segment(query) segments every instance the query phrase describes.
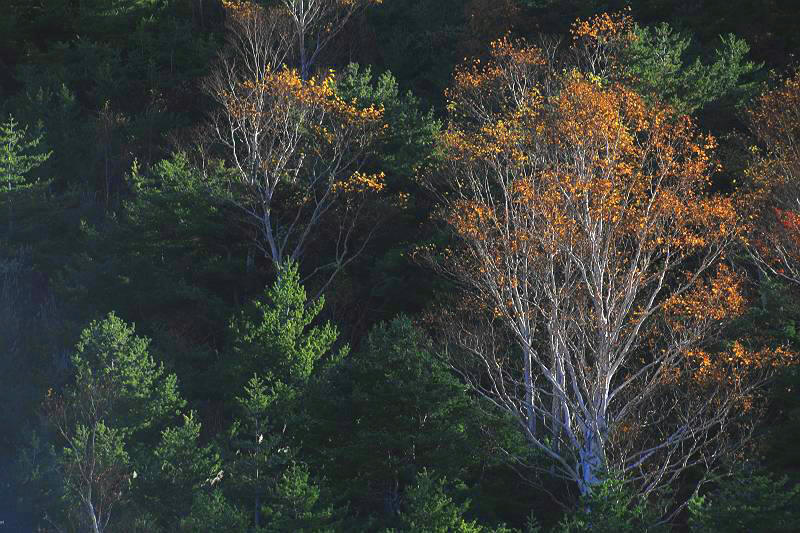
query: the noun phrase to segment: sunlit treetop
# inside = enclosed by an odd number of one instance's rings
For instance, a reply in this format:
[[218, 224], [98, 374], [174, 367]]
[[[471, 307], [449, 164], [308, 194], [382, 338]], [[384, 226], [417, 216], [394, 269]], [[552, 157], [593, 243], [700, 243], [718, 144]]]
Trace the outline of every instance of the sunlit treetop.
[[630, 15], [630, 7], [625, 10], [609, 14], [604, 12], [585, 20], [577, 19], [573, 24], [571, 28], [571, 33], [575, 41], [586, 39], [597, 41], [603, 43], [616, 39], [629, 40], [634, 38], [633, 30], [634, 26], [634, 22]]
[[[713, 198], [706, 195], [714, 167], [712, 155], [716, 142], [713, 137], [699, 134], [689, 118], [672, 119], [668, 109], [649, 106], [635, 92], [620, 85], [604, 87], [574, 71], [566, 75], [559, 93], [545, 100], [536, 84], [518, 93], [494, 94], [491, 86], [482, 93], [484, 107], [478, 110], [471, 91], [461, 91], [462, 85], [450, 94], [467, 97], [450, 105], [458, 113], [478, 112], [469, 121], [455, 117], [442, 139], [449, 155], [464, 164], [485, 166], [487, 171], [507, 173], [507, 193], [515, 205], [536, 207], [537, 214], [548, 219], [547, 231], [559, 232], [561, 238], [574, 234], [585, 221], [573, 215], [580, 204], [589, 208], [589, 214], [613, 225], [616, 234], [630, 233], [644, 239], [653, 247], [678, 247], [687, 251], [705, 246], [714, 240], [713, 234], [728, 235], [737, 229], [736, 206], [731, 198]], [[454, 213], [456, 226], [461, 231], [476, 235], [476, 217], [507, 216], [486, 206], [464, 204], [464, 213]], [[492, 64], [486, 66], [487, 71], [504, 68]], [[469, 90], [474, 86], [471, 76], [467, 83]]]
[[[252, 116], [254, 120], [259, 119], [258, 114], [265, 112], [260, 106], [264, 103], [254, 95], [258, 94], [289, 98], [301, 104], [319, 107], [328, 113], [335, 113], [343, 119], [351, 121], [380, 121], [383, 115], [383, 109], [377, 106], [359, 107], [356, 102], [346, 102], [335, 92], [336, 82], [335, 72], [331, 70], [323, 77], [314, 77], [304, 82], [296, 70], [284, 67], [274, 72], [267, 72], [260, 81], [246, 80], [241, 83], [241, 87], [248, 95], [248, 99], [236, 98], [232, 100], [231, 110], [236, 117]], [[227, 97], [232, 98], [232, 94], [228, 92]]]

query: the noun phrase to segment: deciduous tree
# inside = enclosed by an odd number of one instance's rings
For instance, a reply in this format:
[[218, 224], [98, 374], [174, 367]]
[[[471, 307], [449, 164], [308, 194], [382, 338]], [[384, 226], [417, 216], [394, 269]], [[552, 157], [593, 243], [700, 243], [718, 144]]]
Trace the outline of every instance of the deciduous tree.
[[383, 0], [277, 0], [276, 3], [284, 9], [288, 16], [292, 30], [290, 35], [291, 43], [297, 65], [303, 80], [307, 80], [311, 77], [313, 69], [318, 60], [320, 54], [337, 35], [357, 12], [369, 5], [383, 4]]
[[780, 350], [754, 352], [742, 344], [717, 345], [722, 326], [746, 308], [737, 273], [723, 262], [724, 253], [742, 233], [735, 197], [709, 192], [715, 139], [698, 133], [689, 117], [678, 117], [666, 106], [647, 106], [642, 97], [619, 83], [604, 81], [591, 71], [551, 72], [540, 49], [502, 39], [492, 45], [492, 61], [459, 69], [448, 95], [450, 120], [442, 142], [444, 162], [429, 180], [441, 203], [443, 220], [456, 239], [452, 245], [429, 255], [437, 269], [462, 288], [462, 299], [438, 312], [445, 341], [467, 357], [454, 362], [470, 384], [498, 408], [514, 415], [531, 446], [549, 462], [543, 469], [589, 493], [608, 469], [622, 473], [645, 495], [677, 478], [686, 467], [709, 464], [747, 435], [747, 424], [733, 425], [739, 414], [755, 413], [756, 386], [788, 355]]
[[800, 71], [785, 80], [777, 87], [762, 94], [747, 115], [751, 131], [757, 144], [752, 147], [753, 155], [752, 163], [747, 172], [749, 181], [754, 190], [753, 205], [756, 209], [755, 220], [749, 242], [749, 250], [764, 272], [800, 285], [800, 145]]
[[[330, 279], [361, 250], [372, 234], [371, 227], [362, 232], [355, 230], [366, 209], [366, 196], [383, 188], [383, 173], [364, 174], [360, 170], [368, 149], [383, 131], [382, 108], [373, 106], [363, 108], [336, 95], [336, 75], [331, 71], [315, 78], [281, 63], [287, 58], [285, 29], [281, 25], [282, 9], [290, 10], [296, 25], [317, 24], [317, 18], [330, 13], [348, 13], [364, 2], [317, 0], [287, 0], [271, 11], [249, 3], [227, 3], [231, 45], [206, 85], [207, 91], [219, 103], [219, 111], [212, 116], [213, 130], [218, 141], [226, 148], [228, 159], [235, 170], [231, 184], [231, 199], [244, 213], [255, 235], [254, 243], [277, 268], [287, 259], [299, 261], [317, 226], [326, 220], [339, 226], [333, 259], [321, 268], [331, 271]], [[327, 42], [329, 30], [325, 24], [340, 24], [341, 18], [335, 17], [317, 29], [320, 43]]]

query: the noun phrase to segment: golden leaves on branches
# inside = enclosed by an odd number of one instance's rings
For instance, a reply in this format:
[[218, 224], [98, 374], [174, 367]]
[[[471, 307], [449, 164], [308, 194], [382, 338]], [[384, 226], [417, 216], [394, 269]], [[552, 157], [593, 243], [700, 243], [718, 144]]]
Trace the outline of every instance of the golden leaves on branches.
[[[466, 305], [444, 310], [459, 319], [440, 322], [443, 335], [479, 363], [481, 375], [475, 386], [494, 399], [528, 428], [534, 419], [545, 420], [530, 433], [532, 445], [547, 449], [537, 439], [539, 433], [561, 440], [567, 450], [601, 420], [610, 433], [592, 432], [589, 442], [605, 440], [607, 465], [636, 469], [636, 475], [652, 476], [654, 486], [668, 467], [679, 473], [689, 459], [680, 456], [685, 442], [693, 456], [701, 446], [717, 446], [708, 429], [724, 426], [730, 414], [752, 408], [755, 392], [775, 367], [793, 359], [784, 349], [752, 349], [742, 343], [721, 344], [725, 326], [745, 311], [742, 279], [722, 261], [730, 246], [744, 234], [738, 194], [715, 194], [710, 188], [716, 139], [698, 132], [692, 120], [658, 104], [648, 103], [625, 84], [625, 77], [609, 75], [617, 68], [615, 46], [632, 38], [632, 21], [624, 15], [602, 15], [574, 25], [576, 66], [572, 71], [554, 67], [541, 49], [502, 38], [492, 46], [488, 62], [473, 62], [457, 70], [451, 89], [447, 91], [449, 119], [440, 146], [441, 162], [428, 181], [440, 199], [441, 219], [454, 237], [446, 250], [419, 250], [462, 291]], [[663, 465], [648, 450], [667, 450]], [[629, 450], [644, 457], [629, 468]], [[669, 466], [674, 450], [678, 462]]]
[[335, 93], [335, 74], [332, 70], [323, 78], [312, 78], [307, 81], [303, 81], [296, 70], [283, 67], [275, 72], [266, 72], [261, 80], [245, 80], [239, 84], [241, 91], [231, 92], [226, 91], [219, 94], [234, 117], [238, 119], [247, 118], [258, 120], [271, 111], [270, 107], [262, 105], [265, 100], [272, 100], [287, 105], [296, 104], [298, 108], [315, 108], [324, 113], [334, 114], [342, 120], [353, 123], [372, 123], [382, 120], [383, 109], [375, 106], [360, 108], [353, 102], [346, 102]]
[[253, 2], [236, 0], [223, 0], [222, 5], [225, 10], [227, 16], [243, 20], [254, 18], [263, 8]]
[[[217, 95], [225, 110], [238, 124], [247, 124], [265, 142], [269, 143], [269, 152], [275, 154], [268, 158], [261, 158], [260, 167], [266, 173], [280, 172], [290, 163], [280, 158], [291, 151], [299, 163], [305, 158], [304, 154], [312, 153], [322, 158], [341, 157], [345, 150], [351, 150], [357, 146], [366, 146], [387, 127], [383, 122], [383, 108], [374, 106], [360, 107], [356, 101], [346, 102], [336, 92], [336, 76], [332, 70], [323, 77], [314, 77], [304, 82], [296, 70], [284, 67], [273, 71], [268, 69], [260, 80], [246, 80], [237, 82], [234, 91], [220, 90]], [[332, 192], [381, 191], [384, 174], [380, 173], [368, 176], [358, 171], [331, 188]], [[302, 141], [290, 146], [292, 135], [299, 135]]]
[[[739, 341], [734, 341], [727, 349], [716, 352], [711, 352], [704, 349], [689, 350], [685, 355], [685, 370], [693, 385], [706, 388], [713, 387], [719, 387], [737, 390], [742, 389], [747, 382], [754, 374], [767, 373], [775, 369], [792, 365], [797, 363], [797, 354], [782, 346], [753, 349], [747, 347]], [[739, 407], [746, 412], [753, 408], [755, 397], [753, 391], [739, 396]]]
[[[743, 314], [745, 307], [741, 278], [725, 266], [709, 269], [726, 247], [743, 233], [737, 196], [710, 193], [710, 177], [716, 167], [714, 137], [700, 134], [689, 117], [677, 117], [667, 107], [648, 105], [642, 97], [621, 83], [599, 83], [591, 76], [575, 70], [559, 73], [550, 72], [538, 49], [504, 38], [493, 45], [489, 63], [476, 63], [458, 71], [448, 93], [450, 120], [442, 141], [444, 160], [440, 186], [450, 190], [444, 198], [444, 219], [465, 247], [451, 259], [449, 269], [492, 300], [486, 306], [497, 316], [519, 317], [542, 309], [543, 303], [528, 303], [519, 295], [568, 294], [577, 301], [590, 301], [606, 290], [620, 291], [584, 311], [588, 327], [598, 320], [596, 310], [615, 298], [636, 300], [637, 290], [648, 295], [659, 278], [679, 288], [669, 297], [641, 303], [652, 312], [659, 305], [672, 335], [689, 335], [694, 344], [710, 329]], [[625, 15], [616, 18], [604, 16], [576, 25], [575, 34], [594, 38], [626, 32], [631, 24]], [[635, 327], [640, 315], [634, 312], [619, 322], [622, 332]], [[548, 76], [556, 78], [555, 92], [544, 88]], [[542, 278], [564, 287], [542, 286]]]
[[689, 291], [671, 296], [663, 306], [664, 312], [673, 329], [681, 329], [685, 327], [684, 318], [691, 318], [692, 323], [707, 321], [713, 321], [720, 322], [740, 316], [746, 309], [746, 301], [742, 294], [743, 279], [732, 271], [728, 266], [721, 264], [713, 277], [697, 284]]
[[465, 200], [459, 200], [454, 204], [449, 216], [448, 221], [456, 230], [460, 234], [468, 238], [484, 240], [489, 237], [490, 233], [489, 229], [496, 224], [497, 220], [493, 209], [478, 202], [473, 202]]
[[337, 192], [341, 191], [348, 194], [353, 194], [369, 192], [379, 192], [383, 190], [385, 186], [385, 173], [381, 172], [372, 174], [367, 174], [357, 171], [349, 178], [338, 182], [333, 186], [333, 190]]
[[278, 266], [288, 257], [298, 260], [312, 239], [322, 240], [328, 230], [336, 226], [339, 238], [334, 240], [337, 267], [330, 276], [335, 275], [352, 254], [364, 249], [353, 242], [370, 239], [373, 231], [356, 232], [355, 228], [377, 213], [367, 195], [384, 190], [384, 175], [380, 172], [361, 172], [370, 158], [369, 149], [387, 130], [382, 107], [344, 100], [337, 92], [337, 78], [333, 70], [319, 72], [318, 54], [358, 10], [378, 0], [278, 0], [265, 7], [252, 2], [225, 0], [227, 45], [205, 85], [206, 92], [220, 104], [211, 117], [213, 132], [224, 149], [232, 169], [230, 199], [244, 213], [258, 248]]
[[602, 42], [607, 42], [616, 38], [632, 39], [634, 22], [630, 15], [630, 8], [623, 11], [609, 14], [604, 12], [585, 20], [577, 20], [572, 24], [571, 32], [575, 40], [586, 39]]
[[754, 255], [763, 267], [772, 273], [796, 283], [800, 283], [800, 183], [800, 70], [774, 88], [764, 92], [747, 115], [751, 131], [759, 145], [752, 147], [752, 160], [747, 172], [751, 188], [750, 205], [755, 207], [750, 242]]
[[[463, 100], [451, 100], [451, 123], [443, 137], [443, 147], [450, 166], [469, 174], [493, 176], [511, 208], [501, 211], [488, 204], [469, 203], [471, 213], [493, 213], [497, 220], [467, 215], [462, 203], [453, 209], [459, 215], [451, 220], [456, 230], [466, 238], [487, 234], [487, 222], [497, 227], [520, 224], [539, 233], [536, 239], [560, 242], [585, 232], [587, 239], [593, 225], [604, 224], [611, 232], [610, 237], [617, 240], [638, 239], [648, 246], [691, 251], [739, 231], [733, 199], [706, 195], [714, 163], [711, 156], [716, 145], [713, 137], [698, 135], [690, 118], [672, 119], [668, 109], [647, 106], [641, 96], [619, 84], [604, 87], [574, 70], [562, 76], [560, 92], [545, 99], [539, 84], [529, 79], [523, 92], [497, 91], [494, 81], [506, 77], [498, 73], [512, 67], [494, 61], [478, 69], [469, 69], [456, 75], [455, 88], [449, 95]], [[494, 46], [493, 56], [516, 65], [534, 63], [544, 69], [534, 48], [518, 48], [505, 39]], [[475, 93], [480, 93], [482, 108], [475, 107]], [[492, 197], [481, 193], [482, 202]], [[553, 239], [541, 238], [550, 233]]]

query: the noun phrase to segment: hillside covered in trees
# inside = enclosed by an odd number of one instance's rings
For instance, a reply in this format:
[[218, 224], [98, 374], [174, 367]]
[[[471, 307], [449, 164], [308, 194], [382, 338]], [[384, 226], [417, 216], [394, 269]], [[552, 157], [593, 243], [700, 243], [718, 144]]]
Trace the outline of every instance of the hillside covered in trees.
[[800, 4], [791, 0], [186, 0], [4, 0], [0, 19], [0, 531], [85, 532], [682, 532], [800, 532], [800, 63]]

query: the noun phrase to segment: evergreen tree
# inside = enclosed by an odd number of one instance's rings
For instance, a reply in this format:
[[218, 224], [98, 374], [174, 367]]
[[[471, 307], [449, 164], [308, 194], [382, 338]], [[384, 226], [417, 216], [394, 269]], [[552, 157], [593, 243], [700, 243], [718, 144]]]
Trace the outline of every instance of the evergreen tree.
[[187, 504], [193, 500], [193, 496], [216, 484], [224, 473], [219, 455], [212, 445], [202, 445], [200, 441], [201, 424], [197, 419], [196, 413], [192, 412], [183, 416], [183, 425], [168, 427], [162, 431], [160, 441], [153, 451], [152, 458], [148, 463], [137, 495], [153, 512], [160, 522], [167, 530], [179, 523], [182, 516], [188, 510]]
[[[338, 336], [337, 328], [328, 322], [320, 326], [311, 326], [322, 310], [325, 302], [324, 296], [310, 303], [302, 285], [297, 264], [290, 261], [283, 266], [275, 282], [262, 297], [253, 302], [252, 308], [232, 321], [231, 332], [233, 339], [233, 359], [224, 361], [224, 370], [230, 377], [230, 384], [237, 389], [243, 385], [248, 376], [261, 375], [271, 387], [284, 386], [283, 398], [288, 398], [308, 381], [315, 367], [323, 357], [332, 355], [333, 346]], [[348, 351], [344, 347], [335, 354], [335, 358], [343, 357]]]
[[[29, 173], [41, 165], [51, 156], [52, 152], [43, 152], [37, 149], [44, 136], [40, 135], [29, 139], [27, 127], [21, 129], [18, 124], [10, 114], [8, 120], [0, 125], [0, 191], [7, 193], [26, 187]], [[8, 205], [8, 235], [11, 235], [13, 224], [13, 203], [10, 194], [6, 194], [4, 198]]]
[[332, 533], [340, 530], [339, 526], [345, 509], [338, 509], [327, 503], [327, 499], [322, 497], [322, 488], [311, 478], [307, 466], [294, 462], [288, 467], [269, 491], [268, 499], [263, 509], [266, 522], [263, 531], [277, 533], [287, 531], [302, 533]]
[[188, 533], [199, 533], [221, 531], [232, 533], [245, 533], [249, 531], [247, 518], [247, 514], [230, 503], [219, 488], [209, 493], [200, 490], [195, 495], [190, 514], [181, 521], [180, 531]]
[[261, 525], [262, 507], [267, 488], [289, 461], [291, 456], [289, 448], [279, 446], [284, 439], [280, 428], [276, 428], [271, 417], [274, 402], [279, 391], [269, 390], [265, 382], [257, 376], [253, 376], [244, 387], [244, 396], [236, 398], [242, 416], [235, 421], [230, 431], [232, 454], [227, 466], [234, 492], [253, 509], [253, 522], [258, 529]]
[[455, 503], [452, 497], [446, 493], [447, 482], [446, 478], [438, 479], [426, 470], [422, 470], [417, 476], [414, 484], [408, 489], [403, 508], [398, 517], [399, 527], [386, 532], [455, 533], [512, 533], [509, 529], [502, 525], [496, 528], [487, 528], [474, 521], [468, 521], [463, 517], [470, 507], [469, 501], [459, 504]]
[[665, 22], [652, 27], [638, 26], [634, 28], [634, 37], [622, 53], [621, 61], [634, 87], [645, 96], [653, 96], [659, 101], [671, 105], [677, 114], [692, 114], [702, 109], [707, 105], [727, 98], [729, 105], [741, 104], [754, 95], [757, 88], [754, 78], [758, 75], [762, 66], [748, 59], [749, 46], [746, 41], [730, 34], [721, 38], [720, 46], [714, 50], [712, 62], [703, 62], [695, 51], [694, 61], [690, 61], [693, 35], [676, 30]]
[[231, 377], [230, 384], [238, 382], [244, 372], [250, 372], [251, 377], [243, 388], [244, 394], [235, 398], [239, 415], [229, 431], [231, 452], [227, 462], [234, 491], [240, 500], [253, 509], [253, 520], [256, 527], [261, 527], [264, 497], [279, 478], [289, 483], [285, 469], [293, 458], [289, 438], [307, 423], [308, 417], [298, 403], [323, 357], [332, 357], [330, 363], [341, 359], [348, 352], [346, 347], [332, 355], [333, 345], [339, 333], [330, 322], [318, 327], [311, 325], [323, 308], [324, 298], [310, 304], [300, 281], [297, 265], [290, 262], [285, 265], [275, 282], [262, 299], [254, 301], [251, 311], [243, 313], [231, 323], [235, 361], [226, 361], [225, 369]]
[[319, 467], [337, 488], [337, 492], [370, 512], [380, 510], [385, 516], [397, 512], [406, 486], [410, 485], [423, 467], [436, 468], [452, 476], [460, 476], [480, 462], [480, 439], [473, 416], [473, 406], [462, 385], [432, 353], [430, 342], [408, 317], [401, 316], [389, 323], [381, 323], [374, 327], [358, 352], [349, 358], [323, 383], [318, 383], [311, 395], [311, 409], [316, 415], [311, 422], [312, 444], [308, 446], [310, 453], [317, 457]]
[[749, 532], [757, 531], [766, 533], [800, 531], [800, 485], [789, 482], [787, 477], [778, 478], [767, 473], [744, 469], [734, 470], [732, 475], [720, 483], [716, 491], [704, 496], [695, 496], [689, 503], [689, 521], [690, 531], [698, 533]]
[[9, 116], [8, 120], [0, 125], [0, 180], [2, 180], [2, 189], [8, 192], [25, 185], [28, 174], [47, 160], [53, 152], [42, 152], [37, 149], [43, 138], [43, 134], [29, 139], [28, 136], [28, 127], [20, 128], [13, 116]]
[[660, 523], [660, 517], [657, 511], [643, 498], [638, 495], [620, 479], [611, 477], [604, 480], [589, 494], [581, 497], [574, 510], [568, 513], [554, 529], [552, 533], [581, 533], [587, 531], [602, 533], [637, 533], [646, 532], [655, 533], [668, 531], [667, 527]]
[[62, 396], [50, 390], [46, 403], [46, 411], [61, 440], [60, 464], [66, 497], [72, 509], [79, 509], [79, 519], [97, 533], [106, 530], [111, 519], [113, 507], [125, 497], [136, 475], [132, 455], [146, 447], [144, 439], [149, 431], [175, 415], [185, 402], [178, 396], [176, 376], [165, 374], [163, 366], [156, 363], [148, 351], [148, 339], [135, 336], [133, 327], [126, 324], [111, 312], [104, 320], [92, 322], [82, 333], [71, 361], [75, 369], [75, 380], [68, 385]]

